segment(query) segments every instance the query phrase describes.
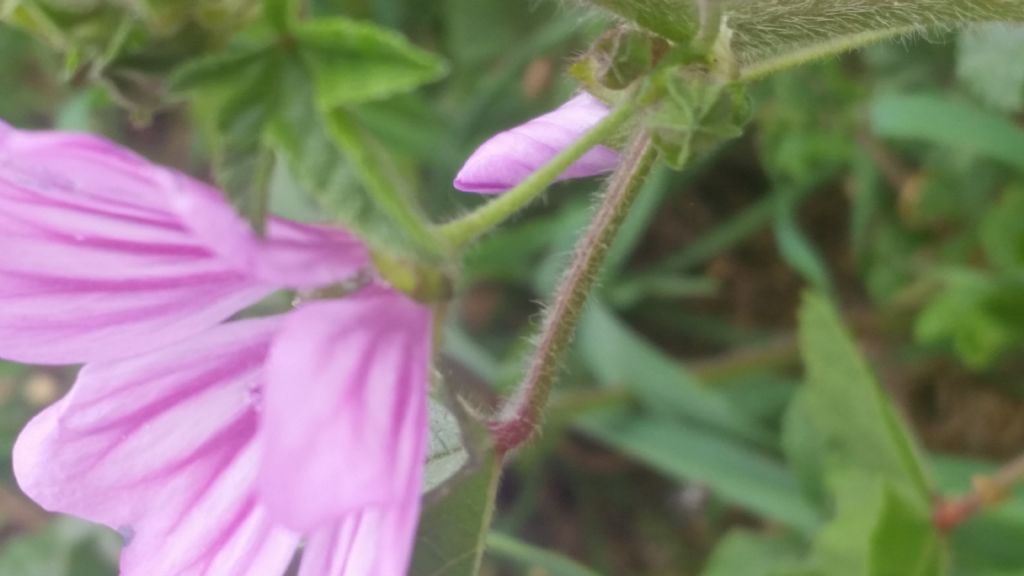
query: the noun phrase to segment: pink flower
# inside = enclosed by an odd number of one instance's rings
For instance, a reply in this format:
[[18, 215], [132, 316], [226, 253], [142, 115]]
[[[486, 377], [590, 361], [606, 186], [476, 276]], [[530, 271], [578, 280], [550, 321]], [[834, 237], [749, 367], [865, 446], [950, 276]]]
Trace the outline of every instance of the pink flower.
[[[605, 104], [588, 93], [581, 93], [553, 111], [491, 137], [472, 154], [456, 177], [454, 187], [461, 191], [494, 194], [512, 188], [582, 136], [608, 114], [609, 110]], [[597, 146], [589, 151], [567, 169], [558, 179], [562, 180], [587, 177], [612, 171], [618, 163], [619, 155], [615, 150], [604, 146]]]
[[76, 515], [118, 529], [126, 538], [120, 569], [126, 576], [282, 575], [303, 539], [302, 576], [397, 576], [407, 569], [418, 517], [426, 436], [431, 317], [429, 309], [375, 283], [344, 299], [312, 301], [283, 316], [229, 320], [234, 314], [281, 288], [308, 290], [344, 283], [369, 267], [367, 251], [356, 238], [340, 230], [271, 219], [266, 238], [257, 238], [213, 189], [95, 137], [54, 132], [22, 133], [0, 123], [0, 356], [28, 363], [85, 363], [71, 392], [30, 422], [14, 446], [15, 473], [23, 491], [48, 510]]

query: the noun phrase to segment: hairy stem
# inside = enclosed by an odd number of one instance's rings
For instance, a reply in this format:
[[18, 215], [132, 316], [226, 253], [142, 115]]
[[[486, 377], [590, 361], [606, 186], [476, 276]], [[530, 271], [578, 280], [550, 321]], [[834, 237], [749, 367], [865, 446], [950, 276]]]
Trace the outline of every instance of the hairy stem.
[[538, 341], [524, 380], [513, 397], [509, 399], [491, 426], [497, 450], [501, 453], [514, 449], [529, 440], [535, 432], [557, 376], [559, 364], [572, 339], [581, 312], [611, 244], [653, 165], [656, 155], [646, 132], [636, 137], [627, 150], [622, 164], [611, 180], [593, 220], [578, 242], [573, 262], [557, 290], [554, 303], [544, 319]]
[[561, 174], [588, 151], [614, 134], [641, 109], [642, 103], [640, 98], [627, 98], [624, 102], [611, 111], [605, 118], [570, 146], [563, 150], [547, 163], [516, 186], [467, 215], [441, 226], [440, 231], [453, 247], [461, 247], [491, 230], [522, 209], [542, 193]]

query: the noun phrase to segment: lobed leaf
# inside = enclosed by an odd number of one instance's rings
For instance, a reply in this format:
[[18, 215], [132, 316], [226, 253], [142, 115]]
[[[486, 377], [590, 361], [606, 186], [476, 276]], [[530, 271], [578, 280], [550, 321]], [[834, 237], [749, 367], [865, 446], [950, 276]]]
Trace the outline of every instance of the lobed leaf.
[[339, 18], [306, 22], [294, 32], [301, 54], [315, 80], [317, 99], [321, 106], [328, 109], [338, 106], [378, 100], [413, 89], [423, 84], [437, 80], [446, 73], [447, 67], [439, 58], [416, 47], [400, 34], [368, 23]]

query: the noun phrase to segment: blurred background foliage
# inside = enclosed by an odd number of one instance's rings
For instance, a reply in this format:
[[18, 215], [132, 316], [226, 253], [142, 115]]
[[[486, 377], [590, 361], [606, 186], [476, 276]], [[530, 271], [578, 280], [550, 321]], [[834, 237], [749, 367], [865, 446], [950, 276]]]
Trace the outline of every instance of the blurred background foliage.
[[[948, 531], [939, 530], [931, 515], [936, 498], [969, 492], [971, 479], [1024, 452], [1024, 65], [1024, 28], [987, 25], [884, 45], [781, 75], [753, 86], [754, 120], [745, 135], [685, 172], [656, 171], [613, 250], [600, 288], [587, 312], [539, 440], [516, 455], [502, 484], [484, 575], [923, 575], [1004, 576], [1024, 573], [1024, 495], [1015, 493]], [[247, 39], [260, 9], [257, 2], [5, 0], [0, 11], [12, 26], [0, 26], [0, 117], [19, 127], [54, 127], [103, 133], [163, 163], [212, 179], [225, 144], [199, 107], [190, 111], [168, 83], [168, 74], [199, 55], [219, 54], [234, 38]], [[568, 3], [495, 0], [316, 0], [307, 7], [313, 15], [341, 14], [401, 30], [414, 44], [443, 56], [449, 67], [448, 77], [420, 91], [356, 109], [362, 123], [395, 150], [428, 212], [449, 216], [481, 200], [452, 191], [450, 183], [463, 158], [488, 135], [555, 106], [574, 90], [565, 68], [609, 22]], [[443, 373], [483, 409], [517, 382], [539, 301], [549, 294], [589, 213], [594, 182], [555, 185], [543, 202], [469, 252], [453, 322], [448, 331]], [[10, 447], [22, 423], [65, 391], [75, 371], [0, 365], [0, 575], [101, 576], [115, 573], [117, 537], [76, 521], [49, 517], [20, 495], [10, 473]], [[318, 214], [285, 167], [269, 178], [276, 211], [296, 217]]]

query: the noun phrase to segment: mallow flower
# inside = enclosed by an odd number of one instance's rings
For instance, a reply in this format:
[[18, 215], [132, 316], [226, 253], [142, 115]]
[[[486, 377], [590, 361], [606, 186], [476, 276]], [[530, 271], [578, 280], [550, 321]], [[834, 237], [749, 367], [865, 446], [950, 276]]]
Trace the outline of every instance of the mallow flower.
[[[279, 576], [303, 546], [302, 576], [397, 576], [406, 572], [418, 519], [426, 434], [431, 318], [430, 309], [366, 278], [371, 263], [360, 240], [340, 229], [270, 219], [264, 237], [254, 234], [216, 190], [97, 137], [60, 132], [22, 132], [0, 123], [0, 357], [27, 363], [84, 364], [69, 394], [36, 416], [21, 433], [14, 450], [15, 477], [24, 492], [44, 508], [108, 525], [125, 536], [120, 572], [127, 576]], [[239, 312], [281, 288], [309, 294], [338, 285], [355, 292], [342, 299], [309, 299], [283, 315], [235, 320]]]
[[[586, 92], [582, 92], [555, 110], [491, 137], [474, 151], [455, 178], [454, 187], [461, 191], [491, 194], [500, 193], [513, 187], [542, 166], [592, 128], [609, 113], [609, 109], [601, 100]], [[613, 171], [619, 160], [619, 155], [614, 149], [604, 146], [597, 146], [586, 153], [561, 174], [557, 180], [564, 180], [592, 176]]]

